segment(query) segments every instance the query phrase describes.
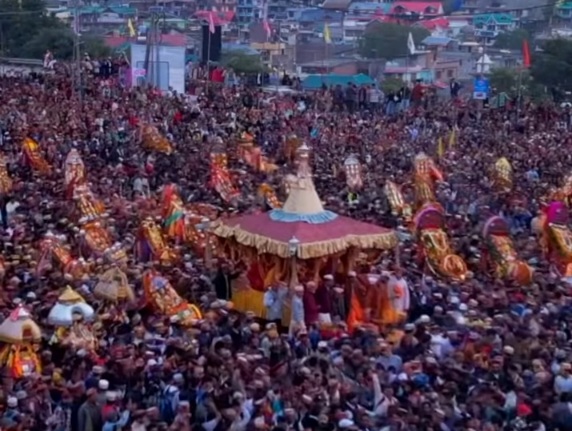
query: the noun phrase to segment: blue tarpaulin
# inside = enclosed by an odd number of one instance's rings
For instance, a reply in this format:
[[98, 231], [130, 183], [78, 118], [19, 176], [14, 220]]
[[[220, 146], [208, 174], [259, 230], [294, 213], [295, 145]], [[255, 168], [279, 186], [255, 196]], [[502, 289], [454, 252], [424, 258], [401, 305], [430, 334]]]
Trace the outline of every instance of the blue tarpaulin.
[[306, 77], [302, 83], [303, 88], [307, 90], [319, 90], [323, 85], [332, 86], [342, 85], [340, 86], [345, 87], [350, 83], [360, 86], [361, 85], [370, 85], [374, 84], [374, 80], [368, 76], [363, 74], [351, 75], [346, 75], [330, 74], [326, 75], [320, 74], [314, 74]]

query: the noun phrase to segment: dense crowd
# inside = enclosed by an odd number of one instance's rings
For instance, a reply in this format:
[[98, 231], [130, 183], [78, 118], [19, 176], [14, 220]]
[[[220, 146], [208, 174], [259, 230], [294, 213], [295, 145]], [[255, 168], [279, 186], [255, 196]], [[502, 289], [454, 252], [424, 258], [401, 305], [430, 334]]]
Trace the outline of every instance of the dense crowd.
[[[249, 430], [476, 431], [572, 429], [571, 285], [552, 274], [529, 224], [540, 208], [540, 200], [571, 171], [570, 113], [558, 106], [523, 102], [518, 114], [515, 109], [483, 109], [479, 102], [432, 98], [428, 105], [419, 87], [398, 97], [419, 97], [414, 103], [374, 110], [385, 98], [371, 89], [352, 89], [348, 103], [337, 103], [349, 93], [327, 88], [311, 94], [273, 95], [254, 87], [200, 85], [194, 96], [175, 94], [166, 96], [147, 88], [124, 89], [112, 78], [89, 77], [79, 101], [69, 78], [59, 74], [0, 78], [1, 151], [6, 156], [15, 191], [2, 198], [2, 251], [8, 263], [0, 292], [0, 310], [6, 317], [16, 304], [25, 304], [46, 334], [39, 351], [43, 373], [14, 381], [5, 375], [0, 395], [0, 429], [61, 431], [162, 430], [244, 431]], [[221, 307], [221, 300], [232, 300], [232, 292], [224, 286], [235, 272], [231, 262], [219, 260], [215, 269], [207, 269], [202, 259], [186, 249], [184, 262], [165, 273], [179, 292], [211, 315], [189, 332], [145, 310], [128, 309], [126, 320], [94, 329], [100, 344], [94, 353], [49, 344], [51, 329], [44, 322], [63, 285], [73, 283], [96, 309], [101, 305], [90, 293], [94, 280], [70, 281], [54, 268], [40, 278], [27, 257], [49, 229], [66, 235], [73, 246], [74, 227], [69, 225], [69, 206], [62, 186], [64, 158], [73, 147], [81, 153], [93, 191], [109, 208], [112, 234], [118, 242], [135, 233], [142, 214], [157, 206], [160, 187], [175, 181], [185, 202], [204, 202], [229, 208], [209, 186], [209, 155], [214, 145], [229, 144], [230, 165], [244, 170], [238, 181], [240, 196], [233, 211], [244, 213], [262, 209], [256, 190], [262, 181], [278, 186], [291, 169], [280, 153], [285, 137], [296, 134], [312, 148], [312, 166], [316, 188], [329, 210], [372, 223], [402, 229], [381, 191], [385, 180], [408, 183], [414, 157], [420, 150], [435, 156], [438, 142], [455, 130], [456, 142], [438, 160], [447, 181], [439, 186], [437, 196], [447, 212], [448, 231], [455, 249], [469, 263], [474, 277], [460, 283], [422, 275], [411, 238], [403, 234], [399, 268], [410, 289], [411, 304], [407, 321], [396, 327], [365, 326], [349, 333], [344, 324], [346, 309], [336, 313], [340, 331], [326, 340], [312, 323], [294, 332], [282, 327], [270, 296], [279, 296], [284, 286], [273, 286], [267, 297], [267, 322]], [[519, 254], [536, 268], [534, 284], [523, 288], [496, 280], [479, 266], [479, 237], [483, 219], [498, 213], [509, 222]], [[239, 162], [230, 145], [246, 130], [280, 168], [271, 175], [253, 171]], [[141, 149], [137, 129], [142, 122], [155, 123], [176, 148], [173, 155], [152, 154]], [[54, 171], [51, 177], [38, 177], [22, 162], [21, 141], [26, 135], [37, 139]], [[515, 172], [514, 188], [509, 197], [495, 194], [488, 174], [495, 160], [509, 157]], [[364, 186], [351, 201], [341, 171], [349, 154], [356, 154], [363, 165]], [[140, 292], [140, 265], [130, 259], [129, 279]], [[326, 289], [324, 303], [340, 289], [326, 278], [317, 289]], [[395, 262], [381, 262], [378, 269], [395, 268]]]

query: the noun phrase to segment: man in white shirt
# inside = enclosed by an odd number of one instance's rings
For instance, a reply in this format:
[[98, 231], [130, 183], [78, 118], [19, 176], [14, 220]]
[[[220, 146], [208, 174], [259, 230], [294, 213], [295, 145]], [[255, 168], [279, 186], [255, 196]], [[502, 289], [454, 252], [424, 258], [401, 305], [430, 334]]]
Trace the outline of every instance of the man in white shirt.
[[303, 297], [304, 293], [304, 288], [301, 284], [294, 287], [294, 294], [292, 298], [291, 305], [291, 319], [289, 328], [290, 332], [290, 336], [292, 336], [298, 331], [305, 328], [305, 318]]
[[265, 292], [263, 301], [266, 309], [266, 319], [271, 322], [275, 323], [279, 328], [281, 325], [285, 299], [288, 292], [287, 284], [280, 282], [275, 284], [274, 284]]

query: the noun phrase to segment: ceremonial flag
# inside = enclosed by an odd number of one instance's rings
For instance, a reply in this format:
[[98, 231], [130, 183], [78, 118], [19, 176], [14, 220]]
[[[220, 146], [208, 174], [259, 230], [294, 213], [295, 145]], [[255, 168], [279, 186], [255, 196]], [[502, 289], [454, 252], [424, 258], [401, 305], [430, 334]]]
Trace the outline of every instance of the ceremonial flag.
[[523, 40], [522, 48], [523, 64], [524, 68], [529, 68], [531, 65], [530, 47], [527, 39]]
[[127, 22], [127, 26], [129, 31], [129, 37], [133, 37], [137, 36], [137, 32], [135, 28], [131, 19], [130, 17]]
[[450, 149], [455, 145], [456, 137], [456, 131], [454, 127], [453, 128], [451, 131], [449, 136], [448, 147]]
[[439, 158], [441, 158], [444, 154], [445, 151], [443, 139], [440, 136], [438, 139], [437, 150], [438, 159]]
[[208, 17], [209, 32], [213, 35], [216, 31], [214, 16], [214, 12], [210, 11], [212, 12], [209, 12]]
[[411, 55], [415, 54], [416, 50], [416, 49], [412, 34], [410, 31], [408, 35], [407, 45], [409, 52]]
[[327, 44], [331, 44], [332, 43], [330, 29], [327, 23], [325, 23], [323, 33], [324, 40]]
[[266, 33], [267, 39], [270, 39], [271, 35], [271, 28], [267, 19], [264, 19], [263, 22], [263, 27]]

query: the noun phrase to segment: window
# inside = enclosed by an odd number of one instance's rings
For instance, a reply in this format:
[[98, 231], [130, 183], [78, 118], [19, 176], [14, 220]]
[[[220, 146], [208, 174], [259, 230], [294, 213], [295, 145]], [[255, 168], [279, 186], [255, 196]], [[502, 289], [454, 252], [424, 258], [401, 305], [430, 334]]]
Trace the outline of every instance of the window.
[[441, 80], [442, 76], [442, 72], [440, 71], [436, 71], [436, 76], [434, 77], [438, 80]]
[[449, 78], [453, 78], [454, 72], [454, 71], [450, 69], [451, 70], [447, 70], [447, 77]]

